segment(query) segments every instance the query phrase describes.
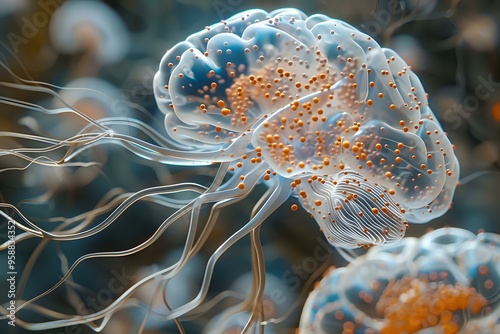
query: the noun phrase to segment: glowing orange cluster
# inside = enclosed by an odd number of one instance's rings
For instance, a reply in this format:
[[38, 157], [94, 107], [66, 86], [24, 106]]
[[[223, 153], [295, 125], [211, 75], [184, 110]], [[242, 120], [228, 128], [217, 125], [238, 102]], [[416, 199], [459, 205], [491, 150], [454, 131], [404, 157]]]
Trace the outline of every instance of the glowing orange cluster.
[[[297, 197], [301, 206], [312, 215], [330, 242], [336, 246], [351, 248], [376, 245], [399, 240], [410, 222], [426, 222], [443, 214], [449, 209], [458, 178], [459, 168], [452, 145], [429, 107], [426, 93], [417, 76], [399, 55], [392, 50], [383, 48], [371, 37], [344, 22], [321, 15], [307, 16], [299, 10], [285, 9], [269, 13], [259, 10], [243, 12], [190, 36], [167, 52], [155, 78], [155, 96], [159, 107], [165, 114], [165, 127], [171, 141], [192, 154], [197, 152], [209, 163], [231, 162], [230, 171], [261, 181], [271, 186], [293, 184], [291, 194]], [[354, 178], [358, 187], [345, 186]], [[249, 177], [251, 173], [261, 174], [257, 179]], [[237, 187], [243, 191], [249, 189], [245, 185]], [[367, 189], [376, 190], [370, 195]]]
[[379, 333], [383, 334], [400, 333], [413, 333], [429, 327], [440, 328], [440, 333], [447, 334], [455, 334], [460, 330], [461, 324], [455, 313], [459, 311], [471, 315], [475, 315], [487, 305], [487, 299], [469, 286], [464, 286], [459, 283], [451, 284], [430, 281], [428, 277], [420, 278], [406, 276], [401, 279], [389, 283], [376, 305], [376, 310], [384, 314], [385, 322]]
[[327, 271], [323, 279], [317, 284], [306, 301], [301, 319], [299, 334], [335, 333], [350, 334], [357, 333], [384, 334], [433, 332], [446, 334], [465, 333], [500, 333], [499, 317], [500, 313], [500, 266], [500, 235], [489, 233], [474, 234], [466, 230], [455, 228], [443, 228], [430, 232], [419, 239], [407, 237], [395, 244], [372, 248], [364, 255], [354, 259], [347, 267]]

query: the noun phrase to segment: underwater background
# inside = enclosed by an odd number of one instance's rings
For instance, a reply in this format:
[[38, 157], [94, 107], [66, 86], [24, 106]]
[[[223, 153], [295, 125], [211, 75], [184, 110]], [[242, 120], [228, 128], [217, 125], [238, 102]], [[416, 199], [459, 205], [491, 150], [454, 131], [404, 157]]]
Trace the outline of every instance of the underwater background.
[[[40, 0], [0, 0], [0, 61], [7, 66], [0, 68], [0, 82], [13, 82], [10, 71], [21, 77], [62, 87], [79, 88], [60, 91], [61, 97], [91, 117], [119, 115], [139, 118], [156, 128], [162, 128], [164, 115], [158, 110], [153, 93], [153, 78], [166, 51], [189, 35], [246, 9], [261, 8], [267, 11], [290, 6], [288, 1], [196, 0], [86, 1]], [[349, 1], [299, 0], [292, 5], [309, 15], [319, 13], [345, 21], [371, 36], [383, 46], [394, 49], [412, 67], [429, 95], [430, 106], [453, 144], [459, 161], [461, 186], [455, 191], [452, 209], [444, 215], [426, 224], [411, 224], [405, 235], [419, 237], [429, 230], [445, 226], [460, 227], [476, 233], [483, 231], [500, 233], [500, 4], [496, 0], [431, 1], [353, 0]], [[0, 159], [0, 201], [15, 204], [27, 217], [48, 218], [55, 209], [61, 216], [70, 217], [93, 209], [110, 188], [130, 192], [179, 180], [208, 184], [217, 170], [211, 166], [197, 168], [156, 164], [141, 160], [116, 147], [102, 146], [88, 152], [97, 163], [95, 168], [66, 170], [63, 176], [35, 166], [29, 172], [4, 170], [8, 164], [6, 158]], [[275, 333], [295, 333], [308, 291], [330, 265], [344, 266], [347, 262], [326, 242], [315, 221], [303, 210], [289, 210], [298, 200], [290, 198], [263, 223], [260, 234], [265, 255], [271, 314], [287, 317], [272, 327]], [[70, 264], [84, 253], [128, 248], [149, 237], [168, 214], [149, 202], [142, 202], [130, 208], [128, 214], [96, 237], [71, 243], [71, 247], [61, 243], [50, 244], [34, 265], [23, 293], [33, 296], [47, 289], [63, 275], [65, 258]], [[132, 256], [91, 261], [81, 264], [75, 272], [74, 287], [89, 304], [88, 308], [96, 311], [105, 307], [117, 295], [146, 274], [172, 263], [183, 244], [186, 229], [176, 225], [151, 247]], [[202, 278], [204, 265], [217, 246], [236, 230], [243, 213], [251, 212], [255, 199], [247, 204], [243, 201], [224, 210], [208, 244], [169, 285], [169, 294], [178, 295], [179, 305], [196, 295]], [[245, 237], [223, 255], [216, 266], [208, 297], [213, 298], [228, 289], [245, 294], [249, 291], [249, 279], [252, 268], [249, 237]], [[82, 127], [73, 117], [48, 118], [33, 122], [33, 111], [14, 108], [5, 103], [0, 106], [0, 127], [2, 131], [22, 131], [27, 128], [57, 133], [62, 137]], [[103, 329], [102, 333], [136, 333], [147, 311], [143, 308], [119, 311]], [[195, 317], [182, 321], [186, 333], [202, 333], [221, 312], [235, 303], [227, 297]], [[0, 85], [0, 96], [54, 108], [63, 103], [52, 96], [36, 91], [25, 91]], [[71, 23], [86, 15], [91, 16], [107, 35], [98, 37], [96, 30], [85, 28], [74, 35], [70, 34]], [[145, 325], [144, 333], [179, 333], [175, 323], [152, 320]], [[28, 241], [17, 246], [18, 271], [25, 267], [38, 242]], [[47, 333], [94, 333], [87, 326], [74, 326], [41, 331]], [[51, 20], [59, 8], [73, 1], [80, 5], [74, 13], [68, 10], [57, 24]], [[64, 307], [65, 289], [60, 289], [46, 304]], [[1, 333], [29, 333], [19, 327], [12, 328], [1, 321]], [[0, 233], [2, 243], [7, 232], [7, 221], [0, 219]], [[6, 264], [6, 253], [0, 252], [0, 265]], [[0, 282], [6, 281], [6, 271], [0, 268]], [[25, 318], [36, 322], [37, 314], [27, 313]], [[146, 299], [158, 291], [141, 291]], [[2, 304], [7, 293], [1, 284]], [[81, 87], [103, 92], [107, 97]]]

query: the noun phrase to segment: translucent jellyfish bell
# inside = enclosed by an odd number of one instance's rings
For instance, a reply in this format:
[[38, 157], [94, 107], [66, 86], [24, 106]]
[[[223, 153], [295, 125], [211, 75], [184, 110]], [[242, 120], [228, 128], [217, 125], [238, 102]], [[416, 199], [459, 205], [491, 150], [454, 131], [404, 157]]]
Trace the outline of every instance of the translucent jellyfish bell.
[[[199, 254], [196, 254], [194, 258], [183, 267], [177, 275], [168, 280], [154, 280], [141, 288], [137, 293], [137, 298], [145, 305], [151, 305], [150, 309], [143, 308], [138, 312], [133, 314], [135, 322], [140, 322], [144, 321], [144, 317], [148, 317], [146, 325], [148, 328], [163, 329], [174, 326], [173, 321], [165, 321], [165, 315], [173, 308], [183, 304], [195, 297], [201, 277], [201, 273], [198, 269], [203, 266], [203, 260]], [[176, 249], [169, 253], [166, 259], [160, 263], [141, 268], [134, 275], [137, 281], [162, 269], [178, 259], [182, 253], [182, 249]]]
[[[130, 109], [126, 101], [123, 97], [124, 94], [114, 85], [100, 78], [86, 77], [73, 80], [64, 86], [58, 98], [53, 99], [52, 107], [58, 109], [66, 107], [68, 104], [94, 120], [102, 119], [116, 116], [125, 117], [130, 114]], [[62, 130], [58, 132], [60, 137], [72, 135], [81, 129], [86, 123], [79, 118], [79, 122], [62, 122], [59, 126]]]
[[[289, 311], [289, 307], [293, 304], [297, 297], [295, 293], [285, 284], [283, 280], [274, 274], [266, 273], [266, 284], [259, 302], [263, 306], [261, 310], [255, 309], [255, 305], [251, 304], [245, 308], [239, 305], [229, 308], [214, 317], [208, 324], [204, 332], [205, 334], [236, 333], [240, 333], [247, 325], [252, 317], [259, 315], [259, 321], [252, 324], [247, 329], [249, 333], [261, 333], [259, 322], [266, 322], [270, 319], [280, 319]], [[253, 280], [253, 272], [242, 274], [232, 285], [230, 290], [241, 296], [251, 296], [253, 299], [257, 292], [252, 290]], [[275, 333], [278, 329], [276, 325], [272, 322], [266, 324], [264, 328], [264, 333]]]
[[409, 222], [423, 223], [443, 215], [450, 206], [459, 173], [459, 167], [451, 144], [428, 105], [427, 96], [418, 78], [400, 56], [390, 49], [381, 48], [371, 37], [344, 22], [321, 15], [308, 16], [295, 9], [281, 9], [270, 13], [259, 10], [245, 11], [191, 36], [165, 53], [154, 82], [156, 99], [160, 108], [165, 114], [165, 127], [170, 137], [190, 151], [213, 152], [212, 162], [248, 157], [256, 166], [263, 166], [269, 175], [288, 181], [303, 207], [313, 216], [333, 245], [350, 248], [396, 241], [403, 236]]
[[476, 236], [471, 232], [457, 228], [443, 228], [429, 233], [421, 238], [406, 238], [397, 244], [372, 248], [366, 255], [358, 258], [346, 267], [330, 270], [307, 299], [301, 319], [299, 333], [334, 333], [346, 330], [357, 333], [495, 333], [499, 330], [498, 323], [500, 316], [499, 288], [500, 282], [500, 236], [492, 233], [481, 233]]
[[125, 24], [111, 8], [101, 2], [95, 1], [77, 1], [65, 2], [55, 13], [50, 22], [50, 33], [53, 45], [60, 51], [64, 53], [73, 53], [81, 51], [85, 51], [95, 53], [97, 58], [101, 64], [109, 64], [114, 63], [122, 59], [128, 51], [129, 45], [129, 38]]
[[[20, 119], [19, 123], [29, 128], [35, 133], [42, 135], [47, 132], [51, 132], [58, 138], [68, 138], [77, 134], [87, 125], [86, 121], [75, 114], [62, 112], [70, 106], [79, 112], [94, 120], [105, 119], [114, 116], [126, 116], [130, 110], [122, 98], [122, 94], [118, 88], [102, 79], [96, 78], [80, 78], [70, 82], [60, 89], [58, 97], [52, 98], [48, 106], [55, 112], [60, 114], [56, 123], [53, 118], [46, 119], [39, 116], [39, 111], [33, 111], [27, 116]], [[95, 147], [92, 154], [95, 168], [62, 167], [57, 169], [41, 165], [33, 165], [28, 172], [24, 173], [23, 178], [26, 187], [47, 187], [52, 191], [75, 188], [89, 183], [97, 177], [101, 171], [100, 165], [106, 162], [108, 153], [101, 147]]]
[[[96, 208], [83, 208], [76, 204], [77, 214], [67, 217], [69, 210], [55, 198], [47, 200], [52, 208], [48, 218], [39, 219], [38, 213], [7, 203], [1, 204], [8, 209], [0, 212], [22, 232], [16, 238], [16, 247], [37, 240], [40, 247], [28, 261], [42, 264], [42, 248], [63, 242], [65, 247], [49, 247], [60, 265], [45, 291], [33, 290], [26, 279], [26, 292], [18, 289], [17, 323], [30, 331], [83, 325], [100, 332], [115, 314], [126, 308], [143, 307], [140, 298], [149, 299], [146, 287], [178, 277], [199, 252], [209, 252], [200, 270], [204, 277], [195, 292], [171, 307], [152, 304], [146, 305], [147, 314], [160, 310], [162, 320], [176, 322], [203, 312], [219, 260], [246, 236], [250, 236], [254, 285], [236, 314], [250, 313], [249, 327], [259, 329], [263, 315], [255, 315], [264, 285], [265, 261], [259, 234], [260, 225], [293, 195], [311, 215], [333, 246], [349, 248], [390, 243], [402, 238], [409, 222], [426, 222], [441, 215], [449, 208], [458, 178], [459, 167], [451, 144], [428, 106], [427, 96], [418, 78], [399, 56], [345, 22], [322, 15], [308, 16], [297, 9], [285, 8], [268, 13], [262, 10], [245, 11], [193, 34], [169, 49], [162, 60], [153, 82], [156, 102], [164, 117], [165, 130], [159, 131], [139, 114], [102, 116], [77, 110], [69, 105], [62, 109], [45, 107], [9, 98], [2, 100], [7, 105], [34, 111], [44, 120], [67, 120], [66, 116], [82, 118], [82, 128], [75, 134], [60, 135], [57, 127], [48, 126], [40, 134], [20, 128], [19, 132], [0, 131], [0, 142], [9, 144], [0, 149], [0, 156], [7, 166], [1, 170], [18, 173], [20, 160], [23, 173], [30, 173], [33, 164], [56, 170], [60, 168], [92, 166], [96, 152], [114, 144], [127, 156], [123, 159], [108, 159], [109, 182], [98, 182], [104, 188], [101, 200], [93, 198]], [[183, 250], [175, 262], [150, 274], [127, 286], [98, 310], [82, 311], [74, 294], [59, 303], [59, 291], [79, 284], [79, 274], [101, 258], [123, 258], [140, 252], [171, 249], [162, 236], [175, 236], [179, 228], [183, 231], [180, 241]], [[51, 33], [68, 33], [80, 18], [89, 18], [77, 29], [85, 41], [92, 41], [84, 51], [102, 53], [102, 63], [116, 61], [120, 56], [113, 50], [115, 42], [121, 42], [120, 33], [106, 33], [104, 26], [109, 20], [100, 16], [109, 10], [98, 8], [89, 16], [83, 7], [100, 6], [97, 2], [70, 1], [64, 4], [52, 21]], [[386, 284], [392, 275], [405, 275], [410, 268], [380, 258], [367, 267], [359, 266], [359, 275], [350, 281], [339, 277], [338, 298], [344, 299], [366, 285], [366, 274], [378, 273], [378, 285]], [[3, 84], [11, 89], [48, 94], [57, 98], [56, 87], [18, 78], [13, 75], [14, 82]], [[125, 232], [119, 247], [107, 247], [90, 241], [114, 231]], [[454, 263], [444, 255], [421, 263], [425, 273]], [[155, 179], [135, 168], [137, 162], [147, 161], [156, 171], [169, 177]], [[141, 216], [134, 215], [140, 201], [158, 208]], [[467, 275], [450, 269], [446, 274], [457, 282], [466, 282]], [[238, 219], [223, 219], [225, 210], [238, 206]], [[139, 220], [158, 222], [151, 230], [135, 223]], [[85, 71], [96, 70], [95, 62], [82, 61]], [[60, 253], [68, 248], [82, 253], [79, 257]], [[69, 11], [76, 8], [78, 16], [69, 20]], [[404, 257], [394, 250], [384, 257]], [[88, 239], [92, 250], [78, 246]], [[94, 53], [86, 53], [82, 60], [93, 60]], [[333, 310], [337, 304], [331, 305], [328, 299], [321, 302]], [[72, 40], [61, 45], [73, 51]], [[357, 311], [354, 320], [368, 317]], [[32, 272], [29, 266], [22, 275], [27, 278]], [[71, 181], [71, 175], [62, 174], [63, 181]], [[6, 240], [0, 247], [6, 251], [10, 243]], [[95, 194], [88, 184], [84, 193]], [[196, 166], [192, 168], [177, 168], [172, 165]], [[329, 312], [323, 310], [323, 318], [328, 319]], [[341, 310], [346, 317], [352, 310]], [[268, 323], [281, 320], [270, 317]], [[136, 236], [134, 228], [142, 230]], [[473, 259], [469, 253], [463, 258]]]

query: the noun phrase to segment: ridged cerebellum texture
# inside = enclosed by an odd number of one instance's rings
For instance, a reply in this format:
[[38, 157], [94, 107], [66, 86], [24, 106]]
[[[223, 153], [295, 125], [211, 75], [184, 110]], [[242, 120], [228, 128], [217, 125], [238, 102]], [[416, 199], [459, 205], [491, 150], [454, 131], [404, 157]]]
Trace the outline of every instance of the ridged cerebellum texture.
[[241, 188], [245, 186], [244, 178], [253, 173], [263, 173], [263, 181], [280, 178], [288, 182], [301, 204], [315, 219], [330, 242], [336, 246], [350, 248], [375, 245], [399, 240], [410, 223], [425, 223], [445, 213], [450, 206], [459, 175], [459, 165], [450, 142], [428, 105], [427, 96], [418, 78], [401, 58], [391, 49], [382, 48], [371, 37], [342, 21], [319, 14], [308, 16], [296, 9], [281, 9], [268, 13], [259, 9], [243, 12], [192, 35], [169, 50], [162, 60], [154, 81], [155, 94], [159, 107], [165, 115], [165, 126], [173, 145], [185, 152], [179, 155], [180, 164], [196, 164], [231, 161], [231, 171], [242, 174]]
[[346, 267], [329, 271], [308, 297], [302, 314], [299, 333], [388, 334], [393, 333], [439, 333], [443, 334], [466, 333], [477, 333], [488, 334], [500, 332], [500, 236], [492, 233], [481, 233], [477, 235], [459, 228], [443, 228], [429, 233], [421, 238], [406, 238], [395, 245], [373, 248], [365, 255], [358, 258]]

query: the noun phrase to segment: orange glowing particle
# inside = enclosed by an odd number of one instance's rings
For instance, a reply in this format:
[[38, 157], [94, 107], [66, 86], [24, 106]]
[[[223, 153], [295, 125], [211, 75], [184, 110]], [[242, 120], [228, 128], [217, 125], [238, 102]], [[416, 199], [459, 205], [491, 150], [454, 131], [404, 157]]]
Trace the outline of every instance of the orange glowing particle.
[[346, 140], [344, 140], [342, 146], [346, 149], [348, 149], [350, 146], [350, 142]]
[[373, 104], [373, 100], [369, 99], [367, 101], [367, 105], [370, 106], [374, 105]]
[[492, 108], [491, 111], [493, 117], [495, 121], [500, 122], [500, 101], [496, 103], [495, 103]]
[[382, 145], [379, 143], [378, 142], [375, 146], [375, 147], [377, 150], [381, 150], [382, 149]]
[[386, 172], [385, 175], [387, 178], [391, 178], [392, 177], [392, 173], [390, 172]]
[[294, 212], [298, 210], [298, 205], [296, 204], [292, 204], [290, 208], [292, 212], [293, 210]]
[[219, 106], [217, 107], [223, 108], [225, 106], [225, 102], [222, 100], [218, 100], [217, 105]]
[[320, 200], [315, 200], [315, 205], [317, 206], [321, 206], [322, 205], [322, 201]]
[[244, 189], [245, 188], [245, 184], [242, 182], [238, 184], [238, 188], [240, 189]]
[[223, 108], [221, 111], [221, 114], [224, 116], [228, 116], [231, 112], [231, 110], [227, 108]]

